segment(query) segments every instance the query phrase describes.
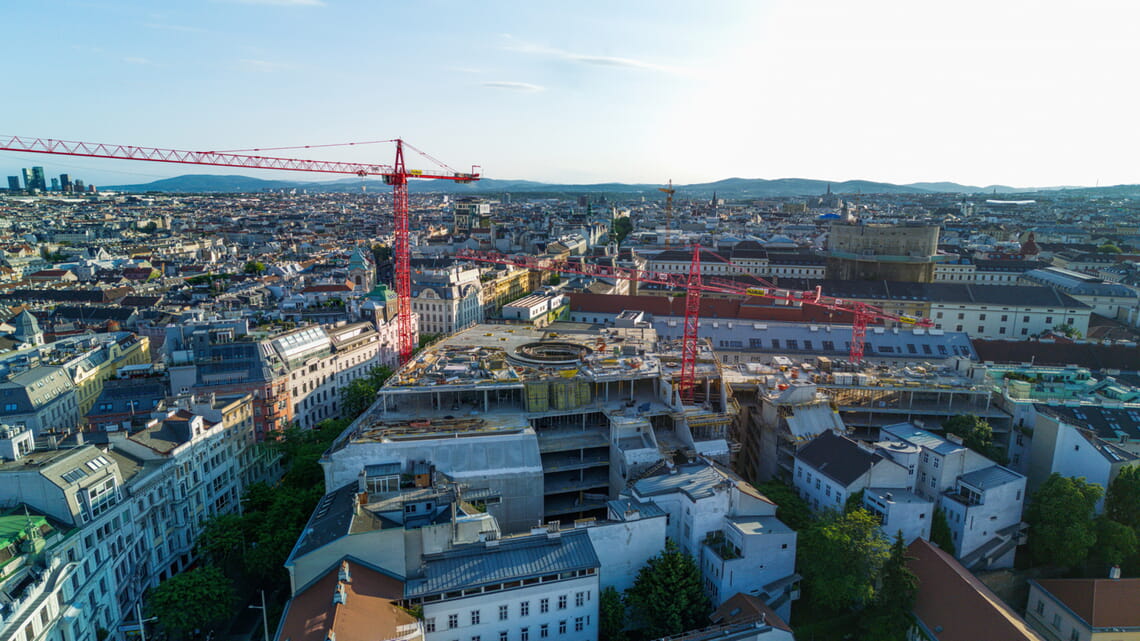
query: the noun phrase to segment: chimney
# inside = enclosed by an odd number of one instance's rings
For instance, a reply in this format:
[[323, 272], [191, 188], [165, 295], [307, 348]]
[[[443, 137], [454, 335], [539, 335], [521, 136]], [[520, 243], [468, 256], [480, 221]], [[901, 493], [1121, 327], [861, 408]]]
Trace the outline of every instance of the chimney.
[[1115, 580], [1119, 580], [1121, 577], [1121, 569], [1119, 565], [1114, 565], [1109, 571], [1109, 579]]
[[85, 439], [83, 431], [81, 430], [76, 432], [76, 437], [75, 441], [77, 446], [81, 446], [85, 444]]

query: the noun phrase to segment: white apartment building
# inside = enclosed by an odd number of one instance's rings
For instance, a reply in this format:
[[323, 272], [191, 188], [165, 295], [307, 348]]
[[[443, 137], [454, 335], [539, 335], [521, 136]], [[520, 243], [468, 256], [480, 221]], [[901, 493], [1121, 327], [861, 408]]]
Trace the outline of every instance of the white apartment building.
[[423, 607], [425, 641], [446, 641], [457, 638], [520, 641], [566, 638], [595, 639], [598, 631], [599, 563], [585, 528], [566, 531], [537, 531], [529, 536], [469, 544], [423, 558], [423, 577], [408, 581], [405, 594], [409, 601]]
[[372, 369], [383, 364], [382, 356], [393, 343], [384, 344], [379, 333], [370, 323], [356, 323], [334, 328], [314, 326], [273, 340], [288, 358], [290, 393], [294, 403], [293, 416], [299, 426], [306, 429], [313, 428], [323, 420], [340, 417], [340, 390], [354, 380], [367, 376]]
[[1002, 292], [991, 292], [997, 296], [971, 300], [931, 300], [930, 305], [930, 318], [935, 322], [935, 328], [957, 332], [965, 332], [975, 339], [991, 339], [1025, 340], [1031, 336], [1040, 334], [1059, 325], [1070, 325], [1083, 335], [1087, 334], [1092, 309], [1083, 303], [1053, 289], [1045, 288], [1012, 287], [1005, 298], [1001, 298]]
[[869, 487], [886, 488], [908, 488], [911, 481], [908, 469], [886, 456], [832, 431], [826, 431], [819, 435], [795, 454], [792, 483], [797, 492], [813, 510], [842, 510], [846, 501], [852, 494]]
[[568, 297], [563, 294], [548, 295], [544, 294], [533, 294], [503, 306], [501, 313], [504, 319], [517, 320], [534, 323], [539, 327], [544, 326], [554, 319], [549, 317], [558, 309], [568, 304]]
[[[206, 518], [236, 510], [247, 481], [268, 480], [271, 461], [248, 453], [254, 441], [250, 396], [184, 400], [184, 406], [157, 417], [147, 428], [132, 434], [114, 433], [110, 447], [71, 443], [67, 449], [31, 450], [21, 439], [22, 431], [5, 431], [0, 450], [15, 457], [0, 463], [0, 502], [8, 511], [44, 515], [57, 531], [74, 528], [74, 534], [54, 540], [49, 533], [38, 559], [24, 558], [22, 565], [39, 578], [24, 587], [0, 616], [3, 638], [60, 641], [95, 641], [98, 629], [110, 630], [112, 639], [125, 639], [118, 626], [135, 619], [135, 606], [144, 591], [193, 563], [193, 544]], [[0, 587], [15, 591], [19, 584], [7, 570], [0, 574]]]
[[448, 334], [483, 321], [483, 294], [478, 268], [471, 266], [452, 265], [447, 267], [415, 269], [412, 275], [412, 310], [419, 316], [419, 330], [421, 334]]
[[[506, 639], [510, 641], [567, 638], [597, 638], [600, 563], [587, 527], [563, 530], [554, 523], [519, 536], [502, 537], [493, 516], [469, 509], [500, 498], [484, 490], [467, 490], [446, 482], [433, 487], [430, 471], [397, 464], [368, 465], [358, 480], [325, 495], [286, 564], [290, 572], [294, 598], [287, 608], [276, 638], [283, 641], [290, 630], [316, 622], [334, 634], [344, 634], [343, 623], [326, 614], [340, 605], [335, 599], [309, 600], [297, 597], [350, 558], [400, 582], [397, 598], [404, 607], [422, 607], [422, 628], [406, 630], [407, 639], [419, 634], [428, 641], [448, 641], [454, 639]], [[408, 477], [418, 477], [416, 488], [407, 482]]]
[[895, 440], [918, 447], [920, 452], [893, 447], [885, 447], [879, 449], [897, 458], [904, 465], [915, 470], [913, 491], [945, 511], [955, 549], [955, 556], [968, 568], [999, 568], [1012, 566], [1015, 548], [1024, 542], [1024, 525], [1020, 519], [1025, 499], [1026, 477], [960, 445], [905, 423], [884, 427], [880, 436], [888, 446]]
[[791, 601], [799, 597], [795, 572], [796, 533], [776, 518], [776, 505], [739, 477], [705, 461], [674, 466], [667, 471], [637, 481], [629, 490], [631, 499], [640, 504], [652, 503], [668, 515], [667, 535], [698, 563], [706, 590], [715, 607], [738, 592], [761, 597], [783, 618], [790, 614]]

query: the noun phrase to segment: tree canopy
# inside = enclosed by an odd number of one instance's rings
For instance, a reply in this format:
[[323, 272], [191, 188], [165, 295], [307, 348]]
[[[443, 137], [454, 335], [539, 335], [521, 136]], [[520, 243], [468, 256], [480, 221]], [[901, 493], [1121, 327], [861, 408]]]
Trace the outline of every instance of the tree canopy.
[[795, 491], [792, 487], [781, 481], [774, 479], [755, 486], [760, 492], [777, 504], [777, 510], [776, 515], [778, 519], [793, 530], [800, 531], [810, 526], [813, 521], [813, 517], [808, 505]]
[[1073, 567], [1085, 561], [1096, 540], [1095, 507], [1103, 492], [1099, 485], [1088, 483], [1083, 477], [1073, 478], [1053, 473], [1034, 494], [1026, 513], [1026, 521], [1030, 526], [1029, 549], [1035, 561], [1040, 564], [1064, 567]]
[[680, 550], [677, 544], [671, 540], [667, 540], [665, 548], [661, 554], [650, 559], [637, 575], [634, 585], [627, 592], [626, 598], [634, 621], [644, 632], [648, 638], [659, 638], [706, 626], [712, 609], [710, 601], [702, 588], [700, 571], [691, 557]]
[[244, 273], [249, 274], [260, 274], [266, 272], [267, 266], [264, 262], [252, 260], [247, 262], [246, 262], [243, 268]]
[[161, 583], [152, 593], [149, 599], [149, 607], [161, 627], [177, 639], [197, 629], [222, 622], [231, 615], [236, 599], [232, 582], [217, 567], [209, 565], [175, 575]]
[[880, 530], [878, 520], [863, 508], [846, 513], [831, 513], [801, 534], [798, 545], [797, 566], [804, 577], [808, 597], [816, 604], [834, 612], [870, 603], [875, 596], [875, 585], [881, 570], [889, 555], [889, 543]]
[[622, 216], [613, 221], [612, 234], [617, 245], [620, 245], [634, 228], [632, 222], [628, 216]]
[[961, 437], [964, 446], [1001, 464], [1005, 464], [1008, 460], [1002, 450], [993, 444], [993, 431], [988, 422], [973, 414], [960, 414], [949, 419], [942, 425], [947, 434], [953, 434]]
[[864, 638], [880, 641], [906, 641], [908, 632], [911, 626], [911, 612], [914, 606], [917, 593], [917, 579], [907, 566], [906, 548], [900, 531], [896, 537], [881, 571], [878, 590], [872, 602], [860, 620], [864, 633]]
[[936, 507], [933, 514], [931, 527], [930, 542], [934, 543], [941, 549], [951, 554], [955, 554], [955, 546], [953, 542], [952, 534], [946, 514], [940, 507]]
[[608, 586], [601, 593], [599, 603], [599, 641], [624, 641], [626, 637], [623, 631], [626, 620], [626, 608], [621, 595], [614, 587]]
[[341, 389], [341, 406], [342, 416], [354, 418], [360, 415], [375, 402], [377, 393], [384, 383], [392, 374], [391, 368], [385, 367], [375, 367], [370, 371], [369, 376], [354, 380]]
[[1109, 518], [1134, 530], [1140, 531], [1140, 466], [1134, 465], [1122, 468], [1115, 479], [1110, 483], [1105, 497], [1104, 512]]

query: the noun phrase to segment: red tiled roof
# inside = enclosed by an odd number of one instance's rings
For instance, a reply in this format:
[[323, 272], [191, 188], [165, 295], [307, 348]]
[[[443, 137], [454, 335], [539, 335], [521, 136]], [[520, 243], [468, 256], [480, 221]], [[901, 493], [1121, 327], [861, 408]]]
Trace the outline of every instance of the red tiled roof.
[[1044, 641], [1027, 623], [949, 554], [919, 537], [907, 547], [908, 566], [918, 579], [918, 592], [913, 612], [926, 628], [933, 632], [939, 641]]
[[[835, 312], [813, 305], [805, 304], [802, 308], [768, 304], [764, 299], [752, 298], [733, 299], [701, 297], [701, 317], [763, 321], [811, 322], [849, 324], [852, 318], [852, 314], [845, 312]], [[638, 310], [657, 316], [670, 316], [683, 317], [685, 313], [685, 298], [649, 295], [614, 295], [583, 293], [570, 293], [570, 310], [576, 312], [619, 313], [626, 310]]]
[[306, 287], [300, 291], [303, 293], [336, 292], [349, 292], [353, 290], [353, 288], [349, 286], [341, 284], [325, 284], [323, 285], [314, 285]]
[[728, 599], [709, 616], [710, 620], [715, 624], [748, 623], [762, 619], [768, 624], [775, 628], [789, 632], [793, 632], [792, 628], [773, 610], [760, 598], [743, 593], [737, 593]]
[[[390, 639], [401, 637], [397, 628], [417, 622], [410, 614], [396, 606], [394, 602], [403, 597], [403, 584], [398, 580], [351, 561], [342, 561], [331, 568], [326, 574], [293, 598], [288, 605], [278, 638], [291, 641], [325, 641], [332, 638], [331, 631], [341, 640]], [[342, 563], [349, 567], [350, 581], [344, 583], [344, 603], [333, 602], [340, 584], [339, 573]]]
[[1096, 628], [1106, 627], [1117, 628], [1140, 627], [1140, 578], [1114, 579], [1045, 579], [1037, 581], [1038, 585], [1063, 603], [1087, 623]]

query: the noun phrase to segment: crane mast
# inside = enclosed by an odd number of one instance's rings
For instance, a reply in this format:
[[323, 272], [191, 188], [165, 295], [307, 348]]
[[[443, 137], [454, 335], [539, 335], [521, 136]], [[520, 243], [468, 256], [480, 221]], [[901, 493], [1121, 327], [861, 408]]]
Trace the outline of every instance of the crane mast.
[[[394, 165], [371, 164], [251, 155], [221, 151], [194, 151], [16, 136], [0, 136], [0, 151], [9, 151], [184, 164], [358, 175], [362, 178], [371, 175], [381, 176], [393, 189], [395, 282], [398, 308], [397, 322], [398, 338], [397, 351], [401, 365], [410, 359], [415, 349], [415, 331], [411, 315], [410, 251], [408, 199], [408, 178], [447, 180], [465, 184], [481, 178], [477, 165], [470, 172], [458, 172], [400, 139], [372, 142], [395, 142], [396, 156]], [[408, 170], [405, 165], [404, 147], [409, 147], [447, 171]], [[313, 145], [300, 148], [334, 146], [338, 145]]]

